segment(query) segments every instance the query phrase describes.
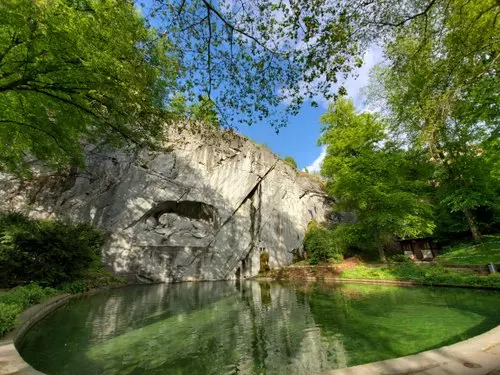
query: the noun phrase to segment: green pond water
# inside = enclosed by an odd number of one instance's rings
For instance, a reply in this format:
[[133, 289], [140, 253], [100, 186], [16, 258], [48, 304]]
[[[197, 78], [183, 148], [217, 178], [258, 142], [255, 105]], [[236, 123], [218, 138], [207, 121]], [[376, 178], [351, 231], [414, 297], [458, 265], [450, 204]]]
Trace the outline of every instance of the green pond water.
[[18, 348], [25, 360], [37, 369], [48, 374], [228, 374], [319, 374], [327, 370], [407, 355], [463, 340], [486, 331], [500, 324], [500, 292], [444, 288], [413, 288], [352, 284], [310, 284], [298, 285], [250, 281], [241, 283], [226, 282], [186, 283], [167, 285], [131, 286], [73, 300], [43, 320], [30, 330]]

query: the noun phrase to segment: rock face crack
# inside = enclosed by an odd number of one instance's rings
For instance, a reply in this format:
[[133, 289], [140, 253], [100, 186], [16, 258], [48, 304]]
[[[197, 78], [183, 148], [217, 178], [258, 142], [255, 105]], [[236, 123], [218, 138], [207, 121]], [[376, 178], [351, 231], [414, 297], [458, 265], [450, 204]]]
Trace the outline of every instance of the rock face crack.
[[[249, 192], [240, 203], [232, 213], [221, 225], [215, 235], [216, 238], [219, 232], [234, 216], [239, 210], [247, 201], [253, 197], [259, 186], [262, 182], [267, 176], [276, 166], [279, 160], [280, 159], [276, 159], [272, 166], [268, 168], [268, 169], [262, 177], [260, 177]], [[213, 240], [207, 247], [208, 248], [213, 244]]]
[[323, 195], [318, 192], [314, 191], [304, 191], [299, 197], [300, 200], [306, 196], [315, 196], [320, 197]]

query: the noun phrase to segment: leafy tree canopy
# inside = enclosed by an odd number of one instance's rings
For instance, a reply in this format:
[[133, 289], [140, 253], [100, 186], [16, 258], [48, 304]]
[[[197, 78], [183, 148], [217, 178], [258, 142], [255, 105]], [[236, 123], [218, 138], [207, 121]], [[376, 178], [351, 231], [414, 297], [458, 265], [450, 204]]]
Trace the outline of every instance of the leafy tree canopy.
[[389, 140], [384, 123], [371, 113], [357, 113], [352, 102], [340, 96], [330, 107], [328, 112], [321, 119], [325, 127], [319, 142], [327, 146], [327, 153], [322, 166], [322, 174], [328, 178], [326, 186], [328, 193], [337, 199], [337, 209], [352, 213], [356, 219], [352, 222], [342, 222], [337, 226], [335, 235], [344, 240], [346, 246], [352, 245], [367, 249], [378, 249], [381, 259], [385, 261], [383, 246], [396, 238], [416, 237], [432, 233], [435, 226], [432, 220], [432, 212], [430, 202], [424, 197], [427, 186], [421, 175], [421, 171], [413, 167], [411, 160], [418, 156], [406, 152]]
[[53, 166], [82, 162], [82, 142], [108, 142], [115, 145], [132, 144], [152, 144], [161, 134], [160, 124], [163, 120], [158, 110], [163, 104], [164, 99], [173, 87], [178, 76], [179, 64], [171, 52], [171, 45], [166, 38], [149, 29], [131, 2], [114, 0], [47, 0], [41, 1], [19, 0], [5, 0], [0, 3], [0, 137], [0, 169], [19, 173], [25, 171], [30, 158], [46, 160]]
[[[260, 0], [251, 1], [241, 0], [154, 0], [149, 12], [162, 31], [168, 34], [179, 53], [185, 73], [182, 88], [189, 100], [194, 100], [199, 93], [213, 100], [223, 125], [232, 127], [240, 123], [249, 124], [268, 117], [277, 130], [286, 124], [286, 113], [297, 114], [304, 102], [311, 100], [311, 105], [316, 106], [315, 97], [331, 99], [338, 93], [345, 94], [346, 90], [338, 85], [341, 79], [353, 74], [362, 63], [362, 57], [367, 46], [374, 41], [390, 39], [394, 29], [404, 26], [413, 19], [425, 17], [429, 11], [450, 0], [407, 0], [396, 2], [367, 2], [363, 0], [292, 0], [282, 1]], [[285, 113], [275, 110], [281, 103], [287, 107]]]
[[221, 126], [217, 110], [213, 101], [205, 95], [198, 98], [198, 100], [193, 103], [189, 104], [186, 97], [180, 93], [176, 93], [170, 100], [168, 107], [167, 107], [172, 115], [178, 118], [187, 118], [195, 121], [199, 121], [217, 127]]
[[494, 206], [498, 188], [493, 177], [494, 166], [491, 162], [492, 140], [498, 138], [500, 121], [500, 82], [498, 75], [500, 64], [500, 34], [498, 30], [500, 7], [496, 1], [481, 1], [451, 0], [446, 2], [437, 2], [424, 17], [414, 20], [403, 28], [395, 32], [395, 38], [386, 45], [385, 49], [387, 61], [374, 72], [372, 86], [370, 90], [372, 100], [381, 108], [391, 124], [391, 131], [409, 145], [426, 151], [435, 168], [433, 179], [437, 189], [438, 203], [447, 206], [450, 212], [462, 212], [476, 240], [481, 238], [475, 222], [474, 211], [482, 206]]
[[[22, 171], [28, 156], [49, 160], [53, 165], [81, 162], [80, 141], [110, 140], [112, 144], [121, 144], [125, 141], [140, 144], [150, 144], [161, 135], [158, 108], [181, 97], [188, 104], [188, 117], [228, 127], [269, 117], [277, 129], [286, 124], [286, 113], [296, 114], [303, 103], [319, 96], [329, 99], [346, 90], [339, 86], [339, 80], [353, 73], [360, 66], [364, 49], [374, 41], [391, 41], [409, 25], [427, 23], [434, 16], [442, 13], [442, 22], [457, 23], [448, 9], [457, 8], [461, 0], [406, 0], [398, 3], [324, 0], [290, 0], [283, 2], [268, 1], [153, 0], [148, 19], [159, 27], [159, 34], [147, 26], [130, 1], [104, 0], [46, 0], [42, 1], [6, 0], [0, 6], [0, 17], [3, 21], [0, 33], [0, 116], [2, 142], [8, 145], [0, 155], [2, 169]], [[478, 24], [489, 18], [490, 35], [497, 21], [482, 15], [497, 11], [496, 3], [491, 0], [478, 10]], [[285, 104], [285, 113], [274, 110], [281, 104]], [[177, 101], [167, 108], [173, 109], [183, 105]]]

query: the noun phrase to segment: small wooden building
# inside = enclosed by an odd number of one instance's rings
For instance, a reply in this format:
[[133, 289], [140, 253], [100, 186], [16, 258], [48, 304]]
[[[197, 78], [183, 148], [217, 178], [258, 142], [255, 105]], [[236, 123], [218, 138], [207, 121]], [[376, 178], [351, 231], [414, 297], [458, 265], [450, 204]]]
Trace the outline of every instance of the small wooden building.
[[432, 238], [428, 237], [424, 238], [409, 239], [399, 240], [399, 242], [402, 254], [414, 259], [426, 261], [427, 260], [431, 260], [438, 255], [439, 251], [439, 246], [433, 242]]

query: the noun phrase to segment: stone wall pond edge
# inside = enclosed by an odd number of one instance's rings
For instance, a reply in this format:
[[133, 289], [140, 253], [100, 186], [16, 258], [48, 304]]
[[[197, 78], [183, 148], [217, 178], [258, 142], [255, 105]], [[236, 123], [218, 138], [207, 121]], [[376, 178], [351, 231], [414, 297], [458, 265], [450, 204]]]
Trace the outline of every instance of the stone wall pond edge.
[[29, 329], [45, 317], [64, 305], [70, 300], [84, 296], [90, 296], [104, 291], [129, 286], [127, 285], [115, 285], [94, 289], [84, 293], [74, 294], [64, 294], [55, 296], [50, 298], [44, 302], [30, 307], [24, 311], [19, 318], [19, 322], [14, 330], [10, 332], [2, 338], [0, 338], [0, 375], [44, 375], [25, 362], [15, 346], [21, 343]]
[[[466, 340], [447, 346], [422, 352], [417, 354], [345, 368], [327, 371], [323, 375], [353, 375], [374, 374], [384, 375], [419, 374], [426, 375], [450, 373], [448, 374], [471, 375], [477, 374], [486, 375], [500, 375], [500, 325], [484, 333]], [[30, 307], [21, 314], [17, 327], [0, 340], [0, 375], [45, 375], [25, 362], [15, 347], [22, 341], [29, 329], [42, 319], [62, 306], [72, 299], [96, 294], [106, 290], [129, 286], [127, 285], [119, 285], [95, 289], [82, 294], [66, 294], [53, 297], [43, 303]], [[401, 283], [391, 283], [392, 285], [409, 286], [417, 286]], [[382, 283], [372, 280], [373, 285]], [[352, 282], [352, 280], [341, 280], [345, 282]]]

